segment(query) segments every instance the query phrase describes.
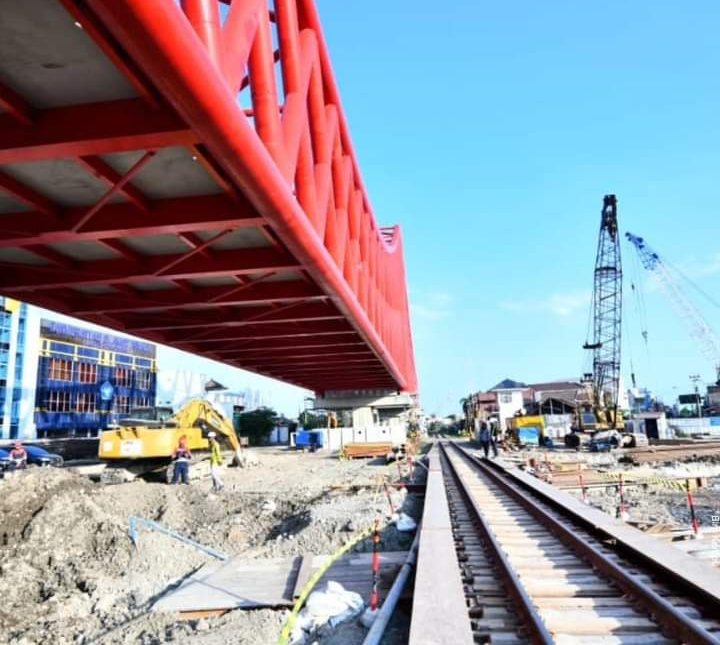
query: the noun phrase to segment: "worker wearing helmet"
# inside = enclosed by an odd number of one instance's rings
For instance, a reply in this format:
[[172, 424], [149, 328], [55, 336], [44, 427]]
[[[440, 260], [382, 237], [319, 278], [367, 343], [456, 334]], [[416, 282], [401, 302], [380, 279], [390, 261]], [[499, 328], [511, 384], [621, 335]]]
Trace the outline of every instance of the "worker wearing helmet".
[[174, 468], [172, 483], [177, 485], [181, 480], [183, 484], [189, 484], [189, 467], [192, 456], [191, 452], [187, 446], [187, 437], [183, 435], [179, 440], [179, 443], [173, 454]]
[[216, 438], [216, 432], [209, 432], [208, 437], [211, 451], [210, 458], [210, 467], [213, 484], [213, 490], [218, 492], [225, 488], [220, 476], [220, 471], [223, 461], [219, 443]]
[[13, 449], [9, 455], [11, 461], [13, 465], [14, 470], [20, 469], [24, 469], [27, 465], [27, 453], [21, 441], [16, 441]]

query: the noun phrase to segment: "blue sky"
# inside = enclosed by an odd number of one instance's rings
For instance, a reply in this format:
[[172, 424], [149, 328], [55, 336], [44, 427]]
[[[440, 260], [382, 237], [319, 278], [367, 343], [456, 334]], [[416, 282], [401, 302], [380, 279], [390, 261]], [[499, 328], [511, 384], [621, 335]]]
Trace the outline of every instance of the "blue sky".
[[[720, 300], [720, 253], [717, 188], [720, 171], [720, 91], [717, 81], [720, 58], [716, 29], [720, 19], [720, 3], [707, 1], [573, 2], [569, 0], [491, 2], [460, 0], [444, 5], [426, 0], [410, 2], [317, 0], [355, 147], [378, 220], [383, 226], [398, 223], [403, 226], [421, 400], [427, 412], [457, 413], [459, 397], [509, 377], [528, 382], [581, 376], [586, 366], [584, 351], [599, 216], [604, 193], [618, 194], [621, 230], [638, 234]], [[633, 273], [632, 249], [623, 245], [626, 280], [644, 284], [650, 342], [644, 347], [639, 316], [629, 298], [625, 316], [624, 373], [629, 384], [630, 355], [639, 381], [667, 399], [690, 389], [689, 374], [700, 373], [709, 382], [713, 370], [655, 283]], [[297, 389], [161, 347], [158, 358], [164, 369], [189, 369], [209, 374], [234, 389], [260, 388], [268, 392], [273, 406], [287, 414], [296, 414], [305, 394]], [[718, 309], [698, 301], [712, 326], [719, 323]]]
[[[715, 39], [720, 6], [712, 2], [608, 2], [598, 3], [513, 1], [498, 3], [463, 1], [452, 3], [318, 0], [318, 5], [356, 149], [377, 217], [382, 224], [400, 223], [403, 227], [422, 402], [428, 412], [456, 412], [458, 398], [471, 391], [489, 388], [504, 377], [528, 381], [580, 376], [586, 366], [583, 352], [602, 195], [617, 193], [621, 228], [642, 235], [661, 253], [694, 278], [701, 287], [720, 299], [720, 250], [716, 188], [720, 169], [720, 92], [716, 79], [720, 58]], [[638, 380], [668, 398], [691, 387], [687, 376], [697, 372], [710, 381], [713, 371], [656, 284], [645, 284], [649, 340], [646, 352], [632, 299], [627, 300], [625, 358], [631, 355]], [[627, 287], [635, 279], [630, 247], [623, 246]], [[718, 308], [703, 305], [692, 293], [712, 326], [718, 323]]]

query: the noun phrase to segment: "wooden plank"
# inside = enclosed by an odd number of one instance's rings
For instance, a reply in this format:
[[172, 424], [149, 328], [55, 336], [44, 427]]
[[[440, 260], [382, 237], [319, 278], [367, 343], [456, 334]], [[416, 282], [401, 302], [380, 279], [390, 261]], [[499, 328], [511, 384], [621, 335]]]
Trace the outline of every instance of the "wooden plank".
[[215, 618], [220, 617], [226, 613], [227, 613], [227, 610], [206, 610], [202, 611], [184, 611], [178, 612], [178, 618], [182, 620], [196, 620], [206, 618]]
[[343, 448], [343, 453], [346, 458], [384, 457], [391, 452], [393, 447], [391, 442], [377, 442], [373, 443], [346, 443]]
[[[177, 588], [170, 590], [155, 603], [152, 610], [178, 612], [184, 615], [195, 612], [208, 612], [267, 607], [291, 607], [307, 582], [331, 556], [306, 554], [301, 557], [278, 558], [261, 560], [245, 560], [237, 556], [222, 563], [207, 564], [189, 577]], [[371, 553], [358, 554], [347, 554], [331, 565], [319, 582], [318, 587], [330, 579], [341, 583], [345, 589], [359, 593], [367, 600], [372, 586]], [[381, 584], [406, 558], [406, 552], [384, 552], [380, 556]], [[381, 590], [390, 586], [391, 579], [381, 585]]]
[[302, 591], [312, 576], [313, 566], [313, 559], [311, 554], [305, 553], [302, 557], [300, 566], [294, 588], [293, 595], [293, 599], [297, 599], [301, 595]]

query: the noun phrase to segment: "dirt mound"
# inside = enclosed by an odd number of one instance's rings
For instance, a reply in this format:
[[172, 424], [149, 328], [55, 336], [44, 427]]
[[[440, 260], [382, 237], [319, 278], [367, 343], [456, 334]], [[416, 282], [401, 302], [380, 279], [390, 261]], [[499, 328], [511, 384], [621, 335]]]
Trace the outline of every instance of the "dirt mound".
[[[3, 601], [0, 605], [0, 644], [27, 645], [38, 643], [108, 643], [127, 645], [131, 643], [196, 642], [209, 645], [231, 642], [251, 644], [275, 643], [284, 620], [284, 611], [236, 611], [216, 620], [180, 622], [175, 616], [152, 613], [151, 608], [158, 595], [213, 558], [166, 535], [140, 528], [137, 548], [128, 537], [129, 516], [145, 517], [219, 551], [251, 558], [332, 553], [373, 521], [378, 509], [387, 514], [387, 499], [369, 487], [358, 492], [330, 490], [329, 485], [377, 482], [378, 469], [321, 457], [290, 454], [264, 456], [264, 464], [253, 470], [228, 469], [225, 477], [226, 489], [222, 495], [210, 494], [210, 482], [197, 482], [185, 487], [139, 481], [113, 486], [97, 484], [68, 470], [32, 468], [0, 481], [0, 573]], [[412, 537], [389, 528], [383, 534], [383, 550], [405, 549]], [[404, 501], [398, 493], [393, 492], [396, 507]]]

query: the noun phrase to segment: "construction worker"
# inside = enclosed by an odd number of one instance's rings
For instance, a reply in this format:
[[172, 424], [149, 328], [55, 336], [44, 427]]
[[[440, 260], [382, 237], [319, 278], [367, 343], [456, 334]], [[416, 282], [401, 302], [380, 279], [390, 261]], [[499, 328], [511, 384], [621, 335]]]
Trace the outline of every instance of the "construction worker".
[[493, 424], [492, 423], [490, 433], [490, 444], [493, 452], [493, 456], [498, 458], [498, 430], [497, 425]]
[[213, 490], [219, 492], [225, 487], [220, 476], [220, 470], [223, 463], [223, 459], [220, 449], [220, 445], [216, 438], [216, 433], [211, 431], [208, 434], [211, 452], [210, 457], [210, 469], [213, 482]]
[[187, 438], [184, 434], [179, 440], [179, 444], [173, 453], [174, 469], [172, 483], [177, 484], [181, 479], [183, 484], [189, 484], [189, 467], [192, 456], [191, 452], [187, 447]]
[[480, 431], [478, 439], [484, 454], [484, 458], [488, 458], [489, 450], [491, 442], [491, 434], [487, 424], [484, 420], [482, 423], [481, 421]]
[[13, 465], [13, 470], [24, 469], [27, 465], [27, 453], [21, 441], [16, 441], [13, 449], [9, 455], [11, 461]]

